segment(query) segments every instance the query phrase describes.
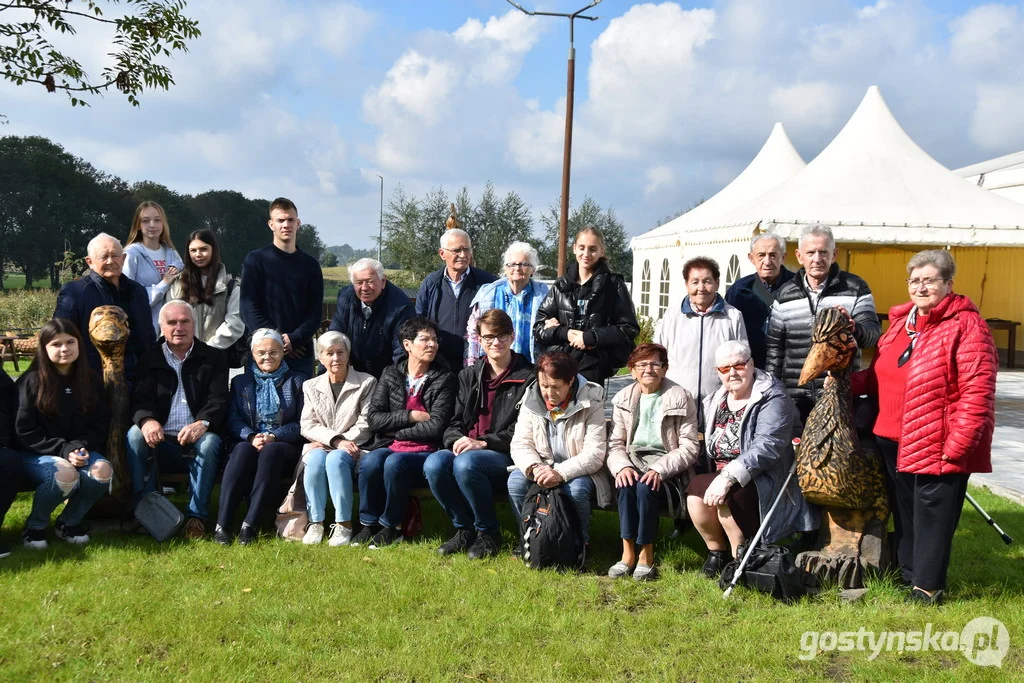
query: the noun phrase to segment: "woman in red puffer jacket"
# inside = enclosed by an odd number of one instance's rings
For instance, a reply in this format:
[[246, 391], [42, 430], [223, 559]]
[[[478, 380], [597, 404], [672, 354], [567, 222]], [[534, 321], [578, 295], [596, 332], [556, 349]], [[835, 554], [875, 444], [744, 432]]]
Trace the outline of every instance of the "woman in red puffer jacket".
[[879, 398], [879, 414], [873, 430], [885, 464], [895, 527], [895, 540], [903, 581], [912, 588], [907, 601], [937, 604], [943, 599], [953, 535], [958, 523], [971, 473], [991, 472], [991, 448], [994, 426], [995, 389], [998, 358], [990, 330], [974, 304], [965, 296], [953, 293], [955, 262], [946, 250], [925, 250], [912, 257], [907, 266], [911, 302], [890, 309], [890, 327], [878, 342], [878, 351], [869, 369], [853, 374], [853, 394], [868, 394]]

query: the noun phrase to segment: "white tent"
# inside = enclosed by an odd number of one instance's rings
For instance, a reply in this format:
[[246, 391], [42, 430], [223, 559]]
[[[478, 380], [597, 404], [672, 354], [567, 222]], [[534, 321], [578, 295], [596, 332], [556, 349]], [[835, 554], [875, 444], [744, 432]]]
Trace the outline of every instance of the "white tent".
[[[719, 215], [758, 196], [775, 187], [804, 168], [806, 164], [794, 147], [781, 123], [775, 123], [771, 133], [759, 152], [745, 169], [730, 183], [715, 195], [690, 211], [648, 232], [633, 238], [630, 244], [633, 254], [633, 296], [642, 314], [660, 318], [661, 312], [667, 307], [670, 294], [673, 300], [682, 297], [680, 286], [670, 289], [671, 275], [675, 274], [678, 281], [683, 259], [682, 243], [688, 230], [711, 222]], [[652, 269], [658, 280], [657, 298], [652, 307], [650, 300], [651, 294]]]
[[953, 172], [969, 182], [993, 193], [1013, 200], [1020, 203], [1024, 203], [1024, 151], [1021, 151], [954, 170]]
[[754, 225], [787, 237], [795, 237], [804, 225], [820, 221], [832, 227], [837, 241], [854, 243], [995, 246], [1024, 246], [1024, 209], [1022, 205], [969, 184], [937, 162], [914, 143], [891, 114], [876, 86], [872, 86], [845, 127], [809, 165], [778, 187], [744, 205], [688, 229], [686, 244], [708, 244], [750, 235]]

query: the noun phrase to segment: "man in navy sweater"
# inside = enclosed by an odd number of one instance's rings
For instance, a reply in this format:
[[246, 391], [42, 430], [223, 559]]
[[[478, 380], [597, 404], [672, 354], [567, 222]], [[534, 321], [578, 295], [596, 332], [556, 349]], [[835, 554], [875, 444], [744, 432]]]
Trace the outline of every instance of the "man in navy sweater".
[[471, 304], [480, 286], [495, 281], [495, 276], [485, 271], [470, 266], [472, 259], [472, 246], [469, 234], [457, 227], [446, 231], [441, 237], [439, 254], [445, 266], [427, 276], [421, 284], [416, 301], [415, 314], [425, 316], [437, 324], [439, 330], [440, 354], [455, 373], [463, 366], [464, 353]]
[[277, 198], [271, 204], [269, 226], [274, 235], [272, 245], [248, 253], [243, 263], [240, 291], [242, 317], [248, 333], [261, 328], [275, 329], [282, 334], [286, 359], [290, 368], [312, 377], [314, 364], [312, 338], [321, 323], [323, 292], [323, 279], [318, 260], [297, 247], [296, 240], [300, 224], [296, 205], [288, 198]]
[[336, 311], [328, 329], [344, 333], [351, 341], [351, 364], [358, 371], [368, 373], [379, 379], [385, 368], [394, 363], [406, 353], [397, 333], [402, 324], [414, 315], [414, 309], [407, 295], [398, 287], [387, 280], [382, 264], [373, 258], [365, 258], [357, 261], [348, 268], [352, 286], [339, 290]]

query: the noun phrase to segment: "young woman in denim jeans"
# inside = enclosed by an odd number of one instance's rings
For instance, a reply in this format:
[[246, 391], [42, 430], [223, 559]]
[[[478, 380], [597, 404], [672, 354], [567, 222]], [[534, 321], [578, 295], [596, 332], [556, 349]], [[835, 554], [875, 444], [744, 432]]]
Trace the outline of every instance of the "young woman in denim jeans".
[[55, 529], [56, 537], [80, 545], [89, 541], [88, 530], [82, 523], [85, 514], [109, 488], [112, 476], [112, 466], [95, 450], [106, 442], [109, 425], [109, 414], [102, 380], [81, 357], [82, 337], [75, 324], [67, 320], [55, 318], [41, 328], [36, 356], [29, 369], [16, 383], [19, 404], [15, 421], [15, 434], [21, 450], [25, 481], [35, 488], [32, 508], [23, 533], [24, 544], [32, 549], [47, 548], [46, 531], [52, 513], [61, 502], [68, 498], [68, 504], [57, 519]]

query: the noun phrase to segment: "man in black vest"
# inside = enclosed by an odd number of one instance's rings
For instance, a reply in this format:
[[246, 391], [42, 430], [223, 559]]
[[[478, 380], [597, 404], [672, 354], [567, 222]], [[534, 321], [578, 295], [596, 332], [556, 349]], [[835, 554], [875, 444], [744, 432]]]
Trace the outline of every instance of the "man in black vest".
[[427, 276], [420, 287], [416, 302], [416, 314], [425, 316], [437, 324], [439, 328], [440, 354], [448, 363], [451, 369], [457, 373], [464, 364], [465, 341], [472, 301], [480, 287], [495, 280], [494, 275], [471, 266], [472, 256], [472, 246], [469, 234], [457, 227], [446, 231], [441, 237], [439, 254], [446, 266]]
[[352, 286], [339, 290], [336, 309], [329, 330], [344, 333], [351, 341], [351, 364], [356, 370], [370, 374], [379, 379], [384, 369], [402, 357], [405, 352], [398, 335], [398, 330], [404, 322], [413, 316], [414, 308], [404, 291], [387, 280], [382, 264], [373, 258], [365, 258], [357, 261], [348, 269]]
[[748, 258], [755, 268], [755, 273], [739, 279], [727, 290], [725, 301], [739, 310], [742, 314], [755, 367], [764, 370], [766, 362], [767, 329], [772, 307], [779, 289], [785, 283], [793, 279], [794, 273], [782, 265], [786, 254], [786, 241], [778, 235], [767, 233], [752, 237]]

